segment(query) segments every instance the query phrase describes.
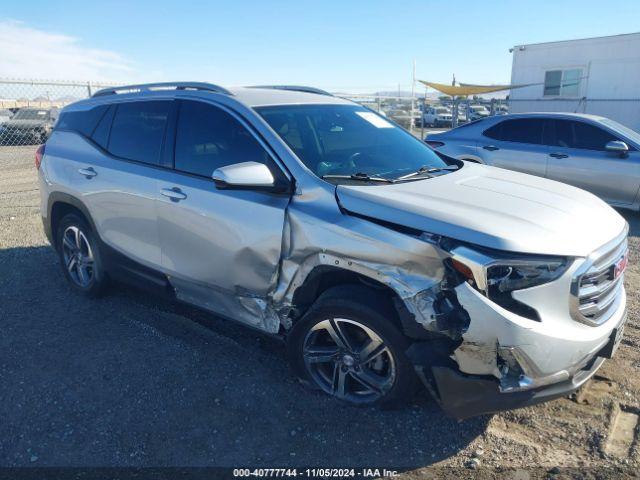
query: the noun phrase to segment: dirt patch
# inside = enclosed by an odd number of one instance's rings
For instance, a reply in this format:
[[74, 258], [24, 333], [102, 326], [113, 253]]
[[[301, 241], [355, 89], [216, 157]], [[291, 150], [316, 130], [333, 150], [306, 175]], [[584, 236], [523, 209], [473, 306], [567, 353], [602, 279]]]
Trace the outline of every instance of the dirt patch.
[[622, 459], [626, 459], [630, 456], [631, 449], [635, 439], [635, 433], [638, 426], [639, 417], [637, 413], [631, 412], [616, 406], [613, 411], [610, 431], [604, 449], [607, 454]]

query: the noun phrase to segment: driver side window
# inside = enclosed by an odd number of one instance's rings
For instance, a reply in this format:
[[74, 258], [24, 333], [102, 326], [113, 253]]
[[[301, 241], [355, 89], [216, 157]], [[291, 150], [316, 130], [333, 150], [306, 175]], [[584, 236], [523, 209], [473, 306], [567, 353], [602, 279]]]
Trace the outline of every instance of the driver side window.
[[567, 148], [584, 149], [588, 150], [605, 151], [605, 146], [609, 141], [620, 140], [607, 131], [587, 123], [568, 120], [555, 120], [555, 137], [554, 146], [558, 146]]
[[247, 129], [237, 120], [233, 116], [221, 109], [206, 103], [194, 101], [182, 101], [180, 106], [175, 145], [175, 170], [210, 178], [214, 171], [218, 168], [233, 164], [251, 161], [268, 164], [268, 154]]

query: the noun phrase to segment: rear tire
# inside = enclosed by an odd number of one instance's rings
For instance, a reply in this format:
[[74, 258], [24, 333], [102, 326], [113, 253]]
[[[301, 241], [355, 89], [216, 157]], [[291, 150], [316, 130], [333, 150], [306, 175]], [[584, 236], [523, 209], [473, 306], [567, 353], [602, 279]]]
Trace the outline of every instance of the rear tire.
[[386, 302], [379, 301], [371, 290], [358, 286], [348, 285], [329, 289], [320, 296], [309, 310], [292, 328], [287, 338], [287, 355], [294, 371], [304, 384], [317, 389], [348, 403], [359, 406], [377, 405], [389, 408], [400, 406], [411, 400], [416, 390], [417, 380], [413, 367], [405, 353], [411, 343], [393, 324], [394, 312]]
[[77, 292], [89, 297], [96, 297], [103, 293], [108, 283], [108, 280], [100, 252], [96, 235], [83, 218], [76, 214], [67, 214], [60, 220], [56, 235], [56, 244], [63, 273], [70, 284]]

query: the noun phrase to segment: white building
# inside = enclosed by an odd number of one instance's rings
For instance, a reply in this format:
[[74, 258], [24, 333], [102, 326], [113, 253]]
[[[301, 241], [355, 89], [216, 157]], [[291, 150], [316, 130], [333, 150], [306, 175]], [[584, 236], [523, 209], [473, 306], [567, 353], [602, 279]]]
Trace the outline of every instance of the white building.
[[510, 90], [510, 112], [557, 111], [590, 113], [608, 117], [640, 132], [640, 32], [613, 36], [515, 46], [512, 50], [513, 55], [511, 84], [533, 84], [527, 87]]

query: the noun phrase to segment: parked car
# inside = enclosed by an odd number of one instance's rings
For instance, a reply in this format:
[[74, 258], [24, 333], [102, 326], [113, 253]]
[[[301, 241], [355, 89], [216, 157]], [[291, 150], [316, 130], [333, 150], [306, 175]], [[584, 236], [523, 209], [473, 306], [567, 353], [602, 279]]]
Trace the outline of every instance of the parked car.
[[400, 125], [404, 128], [409, 129], [419, 118], [419, 112], [415, 112], [412, 117], [411, 111], [396, 108], [387, 111], [383, 116], [387, 117], [394, 121]]
[[436, 127], [451, 126], [452, 120], [452, 114], [450, 109], [446, 107], [442, 106], [431, 106], [426, 109], [422, 117], [422, 120], [426, 126], [432, 127]]
[[0, 109], [0, 126], [1, 126], [6, 122], [12, 118], [13, 114], [10, 110], [6, 109]]
[[419, 378], [447, 412], [458, 418], [533, 404], [570, 393], [586, 382], [617, 349], [626, 317], [626, 297], [622, 279], [627, 260], [627, 223], [615, 210], [588, 192], [542, 178], [457, 160], [439, 153], [383, 117], [355, 103], [306, 87], [224, 88], [210, 84], [182, 83], [120, 87], [99, 91], [93, 97], [66, 107], [48, 142], [36, 152], [44, 228], [72, 288], [88, 297], [103, 293], [110, 279], [127, 281], [286, 339], [288, 359], [302, 382], [348, 403], [394, 405], [410, 399]]
[[19, 109], [12, 117], [0, 126], [0, 145], [31, 145], [44, 143], [48, 137], [57, 118], [58, 109], [33, 108], [29, 107]]
[[616, 207], [640, 210], [640, 134], [610, 119], [593, 115], [566, 113], [532, 113], [493, 117], [436, 135], [429, 135], [427, 142], [445, 155], [527, 173], [569, 184], [589, 191]]
[[458, 106], [458, 116], [457, 121], [459, 126], [468, 122], [468, 120], [466, 112], [466, 108], [463, 106]]
[[467, 116], [469, 121], [473, 121], [485, 118], [490, 116], [490, 112], [485, 106], [481, 105], [470, 105], [467, 109]]
[[499, 104], [501, 105], [496, 105], [494, 108], [494, 115], [505, 115], [509, 113], [508, 110], [508, 106], [503, 104]]

